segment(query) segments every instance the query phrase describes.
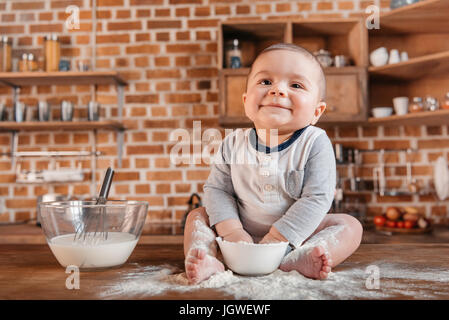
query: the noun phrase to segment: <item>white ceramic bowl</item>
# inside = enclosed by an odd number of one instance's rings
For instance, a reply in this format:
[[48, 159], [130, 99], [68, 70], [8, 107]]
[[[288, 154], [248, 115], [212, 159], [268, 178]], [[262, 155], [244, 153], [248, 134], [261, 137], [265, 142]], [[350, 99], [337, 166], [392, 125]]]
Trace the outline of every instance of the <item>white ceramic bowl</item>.
[[387, 117], [392, 115], [393, 109], [394, 108], [388, 107], [378, 107], [372, 109], [373, 116], [376, 118]]
[[269, 274], [275, 271], [279, 266], [287, 250], [288, 242], [273, 243], [267, 244], [258, 244], [238, 242], [229, 242], [224, 240], [220, 237], [216, 238], [226, 265], [230, 269], [234, 272], [242, 275], [257, 276]]

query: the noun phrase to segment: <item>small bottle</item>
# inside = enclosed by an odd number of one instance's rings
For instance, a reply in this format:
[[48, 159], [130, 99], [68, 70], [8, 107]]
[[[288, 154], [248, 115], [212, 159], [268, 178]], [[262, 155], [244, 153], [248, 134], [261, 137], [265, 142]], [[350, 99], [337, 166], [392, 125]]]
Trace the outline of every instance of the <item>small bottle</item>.
[[36, 71], [37, 69], [37, 63], [34, 58], [34, 55], [31, 53], [29, 53], [27, 58], [28, 60], [27, 64], [28, 62], [27, 68], [28, 66], [28, 71]]
[[27, 53], [23, 53], [22, 55], [22, 59], [19, 62], [19, 71], [22, 72], [27, 72], [28, 70], [28, 55]]
[[11, 39], [6, 36], [2, 36], [0, 39], [0, 72], [11, 72], [12, 70], [12, 54], [11, 43]]
[[241, 51], [239, 47], [239, 41], [238, 39], [234, 39], [230, 48], [228, 49], [227, 54], [227, 67], [234, 68], [240, 68], [241, 66]]
[[59, 70], [60, 52], [60, 45], [58, 37], [56, 34], [52, 34], [45, 37], [45, 43], [44, 47], [45, 47], [44, 51], [45, 55], [45, 71], [48, 72], [55, 72]]
[[420, 112], [424, 111], [424, 107], [422, 98], [420, 97], [413, 97], [412, 103], [409, 106], [409, 112], [411, 113], [416, 112]]
[[445, 110], [449, 109], [449, 92], [447, 92], [445, 96], [445, 98], [442, 105], [442, 109], [447, 109]]

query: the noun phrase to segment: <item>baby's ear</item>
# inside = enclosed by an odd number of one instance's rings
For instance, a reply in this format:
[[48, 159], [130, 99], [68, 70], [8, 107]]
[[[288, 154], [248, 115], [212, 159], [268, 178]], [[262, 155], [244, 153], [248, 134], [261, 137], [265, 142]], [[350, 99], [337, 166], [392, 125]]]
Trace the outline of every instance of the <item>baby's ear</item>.
[[245, 104], [247, 96], [247, 95], [248, 94], [244, 93], [243, 92], [242, 97], [243, 104]]
[[320, 101], [315, 109], [315, 115], [316, 117], [320, 117], [324, 112], [326, 108], [327, 107], [326, 102], [322, 101]]
[[326, 108], [326, 104], [324, 101], [320, 101], [316, 107], [314, 112], [314, 116], [311, 124], [314, 125], [316, 124], [321, 116], [324, 112]]

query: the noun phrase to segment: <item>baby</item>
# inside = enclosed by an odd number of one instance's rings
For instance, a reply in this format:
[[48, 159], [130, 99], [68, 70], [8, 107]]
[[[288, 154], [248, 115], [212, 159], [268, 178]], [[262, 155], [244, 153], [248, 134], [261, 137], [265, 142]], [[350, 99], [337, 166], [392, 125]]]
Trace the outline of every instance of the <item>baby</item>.
[[187, 216], [184, 235], [184, 248], [186, 275], [191, 283], [198, 283], [216, 273], [224, 271], [224, 265], [217, 257], [216, 234], [227, 241], [236, 242], [242, 241], [255, 243], [289, 242], [289, 249], [279, 268], [284, 271], [296, 271], [307, 277], [315, 279], [325, 279], [333, 268], [352, 254], [360, 245], [363, 229], [358, 220], [346, 214], [328, 214], [335, 193], [336, 177], [336, 165], [332, 145], [324, 130], [314, 126], [326, 108], [325, 97], [325, 77], [321, 65], [309, 51], [296, 45], [280, 43], [268, 47], [257, 56], [248, 75], [246, 92], [242, 96], [246, 115], [254, 123], [254, 128], [236, 131], [226, 136], [217, 153], [208, 178], [204, 186], [204, 206], [193, 210]]

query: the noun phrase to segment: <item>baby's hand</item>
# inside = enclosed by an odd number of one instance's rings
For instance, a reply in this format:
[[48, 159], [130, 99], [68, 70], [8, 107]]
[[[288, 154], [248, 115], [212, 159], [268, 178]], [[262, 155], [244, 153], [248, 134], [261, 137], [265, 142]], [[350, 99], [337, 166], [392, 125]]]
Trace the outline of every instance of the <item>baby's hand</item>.
[[232, 242], [237, 242], [242, 241], [246, 242], [253, 243], [253, 239], [243, 228], [241, 222], [237, 219], [229, 219], [221, 222], [216, 225], [216, 229], [219, 236], [221, 236], [224, 240]]
[[223, 236], [223, 239], [230, 242], [237, 242], [241, 241], [251, 243], [253, 243], [253, 240], [251, 236], [242, 228], [240, 229], [235, 229], [233, 230], [229, 233]]
[[284, 236], [282, 236], [276, 228], [272, 227], [271, 226], [269, 233], [267, 233], [259, 243], [261, 244], [266, 243], [289, 242], [288, 241]]

